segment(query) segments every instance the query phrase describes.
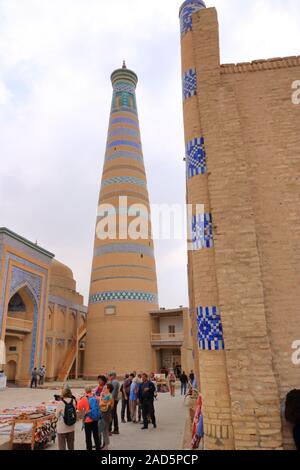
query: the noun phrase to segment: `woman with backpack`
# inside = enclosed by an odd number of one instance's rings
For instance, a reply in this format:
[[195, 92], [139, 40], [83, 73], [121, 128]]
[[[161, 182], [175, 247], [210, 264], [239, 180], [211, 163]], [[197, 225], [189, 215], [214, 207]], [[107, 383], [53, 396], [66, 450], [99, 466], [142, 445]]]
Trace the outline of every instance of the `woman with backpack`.
[[104, 388], [101, 394], [100, 399], [100, 406], [102, 418], [102, 431], [104, 443], [102, 450], [107, 450], [110, 443], [109, 435], [109, 431], [112, 420], [112, 413], [114, 406], [114, 399], [112, 395], [114, 388], [112, 384], [108, 383]]
[[92, 393], [92, 388], [89, 386], [85, 388], [85, 394], [79, 401], [77, 406], [77, 410], [81, 413], [83, 413], [83, 419], [86, 441], [86, 446], [88, 451], [93, 451], [92, 439], [92, 435], [95, 443], [96, 450], [101, 450], [99, 432], [98, 428], [99, 422], [101, 415], [98, 398]]
[[74, 450], [75, 432], [75, 425], [77, 420], [76, 409], [76, 401], [72, 394], [71, 390], [67, 388], [62, 391], [61, 400], [58, 405], [56, 412], [56, 416], [58, 420], [57, 424], [58, 444], [58, 449], [65, 451], [67, 446], [67, 450]]

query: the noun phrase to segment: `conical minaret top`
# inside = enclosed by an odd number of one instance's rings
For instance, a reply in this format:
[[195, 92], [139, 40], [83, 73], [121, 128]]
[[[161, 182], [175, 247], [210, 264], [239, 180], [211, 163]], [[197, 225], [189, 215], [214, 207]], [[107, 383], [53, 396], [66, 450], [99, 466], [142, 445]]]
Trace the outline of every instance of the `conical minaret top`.
[[[153, 242], [151, 232], [150, 207], [137, 110], [136, 91], [138, 80], [136, 73], [128, 69], [124, 60], [122, 67], [113, 72], [111, 76], [113, 91], [112, 102], [99, 201], [90, 291], [85, 368], [85, 376], [92, 379], [97, 377], [100, 371], [116, 370], [121, 374], [132, 370], [151, 371], [152, 357], [150, 340], [151, 326], [149, 311], [158, 307], [156, 271]], [[112, 222], [112, 236], [106, 237], [107, 227]], [[135, 236], [142, 225], [145, 229], [141, 237]]]

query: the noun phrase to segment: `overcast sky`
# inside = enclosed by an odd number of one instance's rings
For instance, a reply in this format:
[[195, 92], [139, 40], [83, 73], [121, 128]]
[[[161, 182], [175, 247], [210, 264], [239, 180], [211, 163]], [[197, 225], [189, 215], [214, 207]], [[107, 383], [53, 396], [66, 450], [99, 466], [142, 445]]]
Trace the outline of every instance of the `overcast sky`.
[[[176, 0], [38, 0], [0, 0], [0, 226], [5, 226], [53, 252], [58, 259], [71, 267], [77, 280], [79, 291], [88, 297], [96, 212], [111, 100], [110, 73], [121, 65], [123, 58], [139, 77], [137, 95], [143, 146], [150, 195], [152, 203], [185, 203], [185, 178], [180, 66], [180, 41], [178, 12], [181, 2]], [[216, 6], [218, 10], [221, 36], [221, 58], [223, 63], [300, 54], [300, 0], [207, 0], [207, 6]], [[172, 307], [187, 304], [186, 242], [157, 241], [155, 245], [161, 306]]]

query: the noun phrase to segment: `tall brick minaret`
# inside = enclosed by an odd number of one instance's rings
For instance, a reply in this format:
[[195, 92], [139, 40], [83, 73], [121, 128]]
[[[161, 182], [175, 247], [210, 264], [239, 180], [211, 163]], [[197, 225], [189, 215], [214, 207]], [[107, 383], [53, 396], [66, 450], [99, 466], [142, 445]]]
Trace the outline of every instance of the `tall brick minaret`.
[[[137, 74], [126, 68], [125, 61], [123, 67], [113, 72], [111, 78], [113, 89], [113, 95], [107, 143], [99, 201], [91, 279], [87, 329], [87, 338], [85, 362], [85, 376], [93, 379], [101, 373], [114, 370], [119, 374], [134, 371], [150, 371], [152, 362], [150, 336], [150, 317], [148, 312], [158, 307], [156, 270], [153, 241], [151, 235], [150, 208], [143, 157], [135, 92], [138, 79]], [[137, 215], [142, 223], [148, 222], [149, 228], [142, 238], [126, 233], [128, 226], [134, 229], [137, 225]], [[112, 227], [110, 238], [103, 239], [103, 222], [106, 216], [110, 223], [117, 219], [116, 235]]]

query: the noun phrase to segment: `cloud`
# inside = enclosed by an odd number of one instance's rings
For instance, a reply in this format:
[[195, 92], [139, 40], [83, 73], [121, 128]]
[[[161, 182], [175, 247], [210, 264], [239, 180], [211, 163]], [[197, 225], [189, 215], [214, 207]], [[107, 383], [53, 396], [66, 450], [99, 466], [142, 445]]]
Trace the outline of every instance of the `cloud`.
[[[10, 228], [47, 248], [73, 269], [80, 291], [88, 296], [97, 200], [102, 169], [111, 99], [110, 73], [126, 59], [128, 66], [139, 74], [137, 94], [143, 144], [150, 194], [152, 202], [185, 202], [184, 142], [181, 94], [179, 22], [178, 15], [180, 3], [173, 0], [154, 0], [147, 2], [140, 0], [111, 0], [107, 2], [96, 0], [0, 0], [0, 224]], [[297, 54], [300, 48], [298, 0], [259, 0], [248, 2], [237, 0], [207, 0], [208, 6], [217, 6], [219, 15], [222, 62], [234, 62], [281, 55]], [[157, 241], [156, 246], [160, 294], [163, 304], [171, 307], [187, 303], [186, 261], [186, 248], [184, 243], [169, 243]]]

